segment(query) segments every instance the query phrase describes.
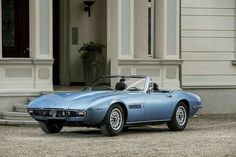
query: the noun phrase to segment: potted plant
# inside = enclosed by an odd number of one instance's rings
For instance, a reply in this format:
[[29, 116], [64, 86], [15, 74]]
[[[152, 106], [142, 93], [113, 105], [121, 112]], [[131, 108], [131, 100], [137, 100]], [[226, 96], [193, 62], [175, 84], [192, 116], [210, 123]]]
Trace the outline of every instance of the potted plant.
[[90, 43], [85, 43], [79, 50], [80, 53], [83, 60], [83, 61], [84, 81], [86, 85], [90, 84], [94, 79], [100, 75], [101, 75], [102, 68], [104, 63], [104, 56], [102, 52], [105, 47], [105, 45], [99, 43], [89, 42]]

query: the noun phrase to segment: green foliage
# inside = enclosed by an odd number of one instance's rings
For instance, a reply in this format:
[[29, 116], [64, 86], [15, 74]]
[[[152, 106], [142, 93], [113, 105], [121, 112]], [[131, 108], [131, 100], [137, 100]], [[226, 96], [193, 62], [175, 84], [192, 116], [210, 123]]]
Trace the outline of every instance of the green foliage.
[[79, 50], [80, 53], [82, 53], [82, 58], [90, 58], [97, 55], [97, 53], [103, 54], [102, 53], [103, 49], [107, 46], [104, 45], [99, 43], [89, 42], [90, 43], [85, 43]]

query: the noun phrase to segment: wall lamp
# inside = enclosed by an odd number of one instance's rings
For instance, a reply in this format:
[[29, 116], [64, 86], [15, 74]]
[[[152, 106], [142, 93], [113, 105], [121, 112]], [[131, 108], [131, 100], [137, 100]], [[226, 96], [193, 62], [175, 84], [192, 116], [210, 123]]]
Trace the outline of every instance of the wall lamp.
[[95, 3], [95, 0], [83, 0], [83, 3], [87, 6], [84, 7], [84, 11], [87, 12], [88, 12], [88, 15], [90, 18], [91, 14], [91, 9], [90, 11], [91, 6]]

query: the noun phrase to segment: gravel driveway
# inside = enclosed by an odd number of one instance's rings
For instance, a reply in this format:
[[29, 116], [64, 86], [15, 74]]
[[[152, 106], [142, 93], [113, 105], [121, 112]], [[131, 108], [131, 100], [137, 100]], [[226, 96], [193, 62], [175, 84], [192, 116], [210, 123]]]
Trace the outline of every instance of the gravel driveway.
[[43, 133], [38, 127], [18, 127], [0, 126], [0, 156], [8, 157], [23, 156], [21, 157], [29, 156], [31, 157], [38, 156], [107, 156], [111, 157], [118, 156], [123, 156], [127, 157], [132, 156], [138, 157], [145, 156], [190, 156], [194, 157], [199, 156], [232, 156], [236, 157], [236, 114], [232, 115], [212, 115], [210, 116], [202, 115], [197, 118], [190, 119], [187, 128], [181, 132], [170, 132], [165, 125], [140, 127], [132, 128], [116, 137], [103, 137], [98, 129], [84, 128], [75, 128], [65, 127], [61, 133], [48, 135]]

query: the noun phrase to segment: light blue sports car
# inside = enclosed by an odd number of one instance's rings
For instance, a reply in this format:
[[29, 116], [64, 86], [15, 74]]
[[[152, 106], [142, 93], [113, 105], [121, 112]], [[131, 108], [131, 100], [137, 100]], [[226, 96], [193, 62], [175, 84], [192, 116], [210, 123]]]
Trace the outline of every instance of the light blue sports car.
[[35, 120], [39, 121], [42, 130], [47, 133], [56, 133], [60, 131], [63, 126], [77, 126], [98, 127], [105, 136], [114, 136], [120, 134], [122, 130], [134, 125], [149, 124], [167, 123], [170, 130], [179, 131], [183, 130], [186, 126], [188, 121], [188, 118], [193, 116], [201, 107], [201, 101], [200, 97], [194, 94], [178, 90], [160, 90], [157, 85], [150, 77], [140, 76], [122, 76], [104, 76], [100, 78], [91, 85], [80, 92], [76, 92], [56, 93], [42, 96], [31, 102], [28, 106], [28, 112]]

